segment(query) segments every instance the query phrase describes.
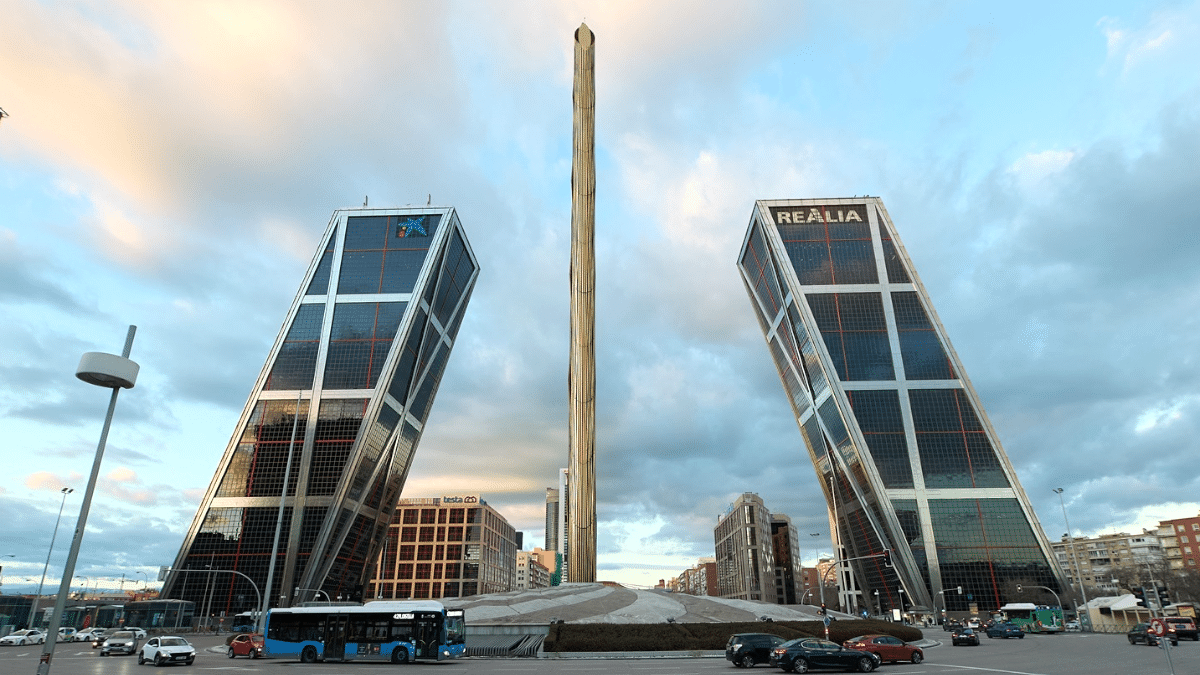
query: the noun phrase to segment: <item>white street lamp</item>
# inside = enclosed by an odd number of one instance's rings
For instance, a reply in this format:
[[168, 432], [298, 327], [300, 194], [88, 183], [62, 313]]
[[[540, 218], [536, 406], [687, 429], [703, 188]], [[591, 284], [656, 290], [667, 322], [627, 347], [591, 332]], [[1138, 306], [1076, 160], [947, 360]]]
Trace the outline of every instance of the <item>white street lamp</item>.
[[1070, 549], [1070, 553], [1076, 572], [1076, 578], [1083, 598], [1084, 612], [1082, 616], [1079, 616], [1078, 607], [1076, 613], [1079, 618], [1081, 631], [1086, 631], [1090, 630], [1090, 612], [1086, 607], [1088, 602], [1084, 580], [1081, 573], [1081, 569], [1079, 565], [1077, 552], [1075, 548], [1063, 497], [1063, 488], [1059, 487], [1052, 490], [1060, 497], [1060, 503], [1067, 531], [1068, 541]]
[[75, 377], [90, 384], [112, 389], [111, 396], [88, 483], [82, 500], [80, 513], [65, 566], [59, 592], [47, 631], [49, 635], [43, 647], [37, 670], [37, 675], [49, 675], [62, 617], [74, 572], [93, 496], [97, 483], [106, 443], [120, 389], [134, 388], [140, 366], [129, 358], [137, 326], [130, 325], [128, 330], [122, 355], [118, 357], [108, 353], [92, 352], [82, 354]]
[[57, 532], [61, 519], [66, 497], [75, 490], [69, 487], [63, 487], [60, 491], [62, 494], [62, 500], [53, 533], [42, 576], [38, 586], [37, 594], [33, 601], [30, 613], [30, 625], [33, 626], [36, 620], [37, 608], [39, 602], [43, 591], [43, 587], [56, 538]]

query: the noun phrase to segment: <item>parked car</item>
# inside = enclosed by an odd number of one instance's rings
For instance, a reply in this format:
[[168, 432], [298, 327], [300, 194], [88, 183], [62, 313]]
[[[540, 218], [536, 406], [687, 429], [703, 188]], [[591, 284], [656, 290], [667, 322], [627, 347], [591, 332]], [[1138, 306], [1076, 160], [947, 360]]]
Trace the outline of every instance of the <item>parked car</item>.
[[126, 654], [132, 654], [137, 652], [138, 641], [135, 635], [132, 631], [122, 630], [117, 630], [106, 638], [100, 648], [100, 656], [106, 656], [117, 653]]
[[775, 648], [771, 653], [769, 663], [788, 672], [804, 673], [814, 669], [856, 670], [860, 672], [871, 672], [880, 665], [881, 661], [879, 656], [870, 652], [846, 648], [830, 641], [816, 638], [799, 638], [784, 643]]
[[147, 662], [151, 662], [156, 666], [161, 666], [170, 663], [180, 663], [191, 666], [195, 659], [195, 649], [185, 638], [177, 636], [157, 636], [149, 639], [138, 653], [138, 664], [141, 665]]
[[771, 658], [772, 650], [784, 643], [783, 638], [771, 634], [755, 633], [732, 634], [726, 645], [726, 659], [734, 663], [738, 667], [752, 667], [758, 663], [767, 663]]
[[72, 627], [60, 627], [58, 630], [59, 637], [58, 638], [58, 642], [70, 642], [74, 641], [77, 630]]
[[246, 656], [252, 658], [260, 658], [263, 654], [263, 634], [245, 633], [234, 637], [229, 641], [227, 654], [229, 658], [233, 658], [237, 656]]
[[44, 643], [46, 639], [46, 635], [39, 630], [35, 629], [27, 629], [17, 631], [0, 639], [0, 645], [9, 646], [21, 646], [33, 644], [40, 644]]
[[977, 646], [980, 644], [978, 634], [969, 628], [962, 628], [952, 632], [952, 646], [966, 645]]
[[1017, 638], [1022, 639], [1025, 635], [1024, 631], [1016, 624], [1008, 622], [995, 623], [990, 627], [986, 629], [986, 633], [989, 638]]
[[1081, 625], [1079, 621], [1073, 620], [1065, 622], [1064, 627], [1066, 631], [1075, 632], [1081, 631]]
[[880, 657], [881, 662], [893, 662], [908, 661], [915, 664], [920, 663], [923, 659], [923, 649], [907, 643], [893, 636], [872, 634], [860, 636], [851, 638], [843, 643], [843, 648], [871, 652]]
[[[1158, 645], [1159, 637], [1154, 631], [1150, 623], [1138, 623], [1127, 632], [1127, 638], [1130, 644], [1143, 643], [1152, 646]], [[1172, 628], [1165, 637], [1169, 640], [1172, 646], [1178, 645], [1178, 636]]]
[[144, 628], [129, 626], [127, 626], [123, 629], [134, 633], [136, 638], [141, 639], [145, 639], [147, 636], [147, 632]]
[[1163, 620], [1174, 628], [1178, 639], [1189, 639], [1193, 641], [1200, 639], [1195, 622], [1191, 617], [1168, 617]]

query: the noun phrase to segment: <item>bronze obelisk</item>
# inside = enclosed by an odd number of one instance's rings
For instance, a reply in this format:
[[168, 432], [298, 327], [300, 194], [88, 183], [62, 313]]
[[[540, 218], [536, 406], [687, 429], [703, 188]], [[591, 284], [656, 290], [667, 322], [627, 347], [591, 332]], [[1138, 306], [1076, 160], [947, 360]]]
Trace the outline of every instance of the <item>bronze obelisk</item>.
[[594, 35], [584, 23], [575, 32], [573, 108], [573, 158], [571, 182], [572, 198], [570, 283], [571, 287], [569, 397], [569, 523], [566, 582], [594, 582], [596, 577], [595, 410], [595, 266], [594, 241], [595, 191], [594, 125], [595, 102], [594, 53]]

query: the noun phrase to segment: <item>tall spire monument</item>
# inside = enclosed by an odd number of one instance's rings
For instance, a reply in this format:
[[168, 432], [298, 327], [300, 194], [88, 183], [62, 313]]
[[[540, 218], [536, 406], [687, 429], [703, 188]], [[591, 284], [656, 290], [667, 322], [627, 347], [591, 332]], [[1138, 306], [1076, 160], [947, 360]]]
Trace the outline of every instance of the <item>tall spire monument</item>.
[[594, 54], [594, 35], [584, 23], [575, 32], [573, 107], [573, 141], [570, 285], [571, 289], [569, 396], [569, 517], [567, 582], [594, 582], [596, 578], [595, 409], [595, 265], [594, 242], [595, 192], [594, 124], [595, 103]]

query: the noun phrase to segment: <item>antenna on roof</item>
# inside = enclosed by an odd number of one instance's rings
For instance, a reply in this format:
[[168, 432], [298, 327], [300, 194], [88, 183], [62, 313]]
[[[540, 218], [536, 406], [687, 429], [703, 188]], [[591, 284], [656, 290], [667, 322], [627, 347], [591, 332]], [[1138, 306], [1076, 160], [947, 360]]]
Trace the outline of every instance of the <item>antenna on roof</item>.
[[368, 204], [368, 196], [365, 195], [364, 197], [363, 208], [366, 208]]
[[427, 205], [430, 205], [431, 203], [431, 193], [429, 193], [427, 199]]

